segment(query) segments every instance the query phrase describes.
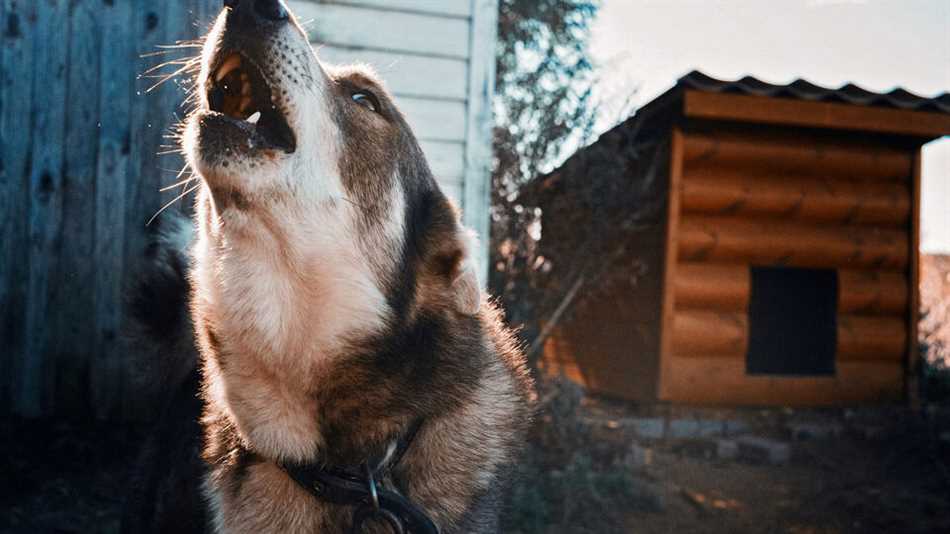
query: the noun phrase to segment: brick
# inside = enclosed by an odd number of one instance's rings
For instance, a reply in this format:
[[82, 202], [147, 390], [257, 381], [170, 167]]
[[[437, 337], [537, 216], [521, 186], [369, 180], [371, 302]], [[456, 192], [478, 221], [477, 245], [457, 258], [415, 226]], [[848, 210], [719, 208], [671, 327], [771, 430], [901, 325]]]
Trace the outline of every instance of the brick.
[[807, 440], [824, 440], [839, 437], [842, 433], [842, 426], [832, 423], [805, 423], [789, 423], [788, 428], [793, 439], [802, 441]]
[[632, 443], [627, 458], [627, 464], [635, 470], [642, 470], [651, 465], [653, 460], [653, 451], [649, 448], [641, 446], [636, 443]]
[[664, 421], [660, 418], [632, 418], [625, 422], [633, 428], [636, 435], [641, 438], [650, 439], [661, 439], [664, 435]]
[[724, 425], [722, 421], [708, 419], [699, 420], [699, 437], [718, 437], [724, 435]]
[[768, 463], [774, 465], [780, 465], [788, 463], [791, 457], [791, 449], [788, 443], [772, 439], [746, 436], [738, 439], [738, 447], [739, 457], [744, 460], [756, 463]]
[[865, 425], [867, 426], [860, 427], [858, 432], [860, 436], [867, 440], [880, 440], [886, 435], [886, 428], [882, 425]]
[[741, 420], [727, 420], [723, 422], [724, 424], [724, 435], [728, 437], [731, 436], [736, 436], [745, 433], [750, 429], [749, 424]]
[[739, 454], [739, 448], [738, 444], [735, 440], [727, 439], [719, 439], [717, 442], [717, 458], [724, 460], [734, 460], [738, 458]]
[[689, 419], [677, 419], [670, 421], [669, 429], [669, 437], [674, 439], [695, 438], [700, 437], [700, 426], [698, 421]]

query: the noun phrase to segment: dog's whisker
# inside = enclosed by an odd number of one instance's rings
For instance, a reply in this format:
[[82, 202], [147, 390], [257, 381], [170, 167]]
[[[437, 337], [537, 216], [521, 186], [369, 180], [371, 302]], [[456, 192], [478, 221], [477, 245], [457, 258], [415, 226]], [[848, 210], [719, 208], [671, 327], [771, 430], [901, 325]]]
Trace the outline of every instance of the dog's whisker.
[[189, 183], [198, 179], [198, 176], [192, 176], [172, 184], [163, 187], [159, 189], [160, 192], [164, 192]]
[[[189, 179], [183, 181], [179, 181], [168, 186], [163, 187], [159, 191], [163, 192], [167, 190], [186, 183], [196, 175], [193, 172]], [[177, 172], [173, 180], [179, 180], [189, 168], [189, 165], [186, 163], [180, 170], [176, 171], [168, 170], [171, 172]]]
[[157, 48], [169, 50], [183, 49], [194, 48], [202, 48], [204, 43], [187, 41], [171, 45], [157, 45]]
[[199, 188], [201, 184], [199, 183], [180, 194], [160, 208], [149, 220], [145, 225], [148, 226], [166, 209], [172, 205], [179, 200], [183, 198], [190, 193]]
[[172, 73], [165, 76], [159, 81], [146, 90], [146, 94], [150, 92], [164, 83], [187, 71], [192, 65], [188, 64]]
[[139, 58], [148, 58], [157, 56], [166, 55], [176, 51], [170, 50], [159, 50], [157, 51], [147, 52], [139, 55]]
[[[153, 74], [142, 74], [138, 76], [138, 79], [156, 79], [165, 78], [168, 74], [158, 73]], [[192, 69], [196, 72], [200, 67], [197, 65], [187, 65], [184, 70], [180, 69], [176, 72], [179, 74], [190, 74]], [[178, 74], [172, 74], [173, 77]]]
[[178, 179], [181, 175], [183, 173], [183, 169], [188, 166], [187, 164], [181, 169], [160, 168], [161, 171], [167, 173], [176, 175], [174, 179]]
[[187, 59], [176, 59], [162, 62], [149, 68], [139, 75], [140, 78], [152, 73], [160, 69], [170, 65], [186, 65], [190, 64], [194, 62], [194, 58], [189, 58]]

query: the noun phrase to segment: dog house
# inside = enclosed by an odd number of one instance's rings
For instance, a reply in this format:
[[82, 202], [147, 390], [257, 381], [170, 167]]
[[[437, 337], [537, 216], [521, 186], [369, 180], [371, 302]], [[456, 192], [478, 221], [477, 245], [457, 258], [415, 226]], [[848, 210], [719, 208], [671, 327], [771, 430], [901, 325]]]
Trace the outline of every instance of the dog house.
[[[729, 405], [815, 405], [896, 400], [914, 392], [917, 356], [920, 146], [950, 132], [950, 95], [924, 99], [899, 89], [886, 94], [871, 93], [850, 84], [832, 91], [801, 80], [780, 87], [749, 78], [727, 83], [693, 71], [631, 118], [568, 160], [562, 167], [532, 184], [528, 194], [542, 210], [541, 254], [550, 254], [554, 276], [567, 250], [584, 240], [583, 229], [558, 223], [567, 209], [590, 209], [589, 217], [623, 217], [642, 212], [635, 231], [617, 234], [637, 268], [633, 282], [628, 260], [606, 270], [607, 290], [587, 285], [572, 310], [555, 325], [545, 343], [541, 366], [548, 373], [563, 373], [597, 391], [630, 399]], [[598, 200], [576, 201], [575, 192], [605, 180], [622, 184], [628, 195], [614, 209], [594, 211]], [[618, 203], [614, 193], [605, 204]]]

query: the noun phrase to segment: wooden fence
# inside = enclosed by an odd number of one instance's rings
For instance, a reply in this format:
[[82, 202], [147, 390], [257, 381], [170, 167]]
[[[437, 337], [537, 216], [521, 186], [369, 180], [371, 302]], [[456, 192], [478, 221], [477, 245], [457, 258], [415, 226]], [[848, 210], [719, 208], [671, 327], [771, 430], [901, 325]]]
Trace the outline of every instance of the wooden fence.
[[[159, 188], [172, 182], [183, 163], [179, 154], [167, 153], [169, 131], [182, 115], [186, 86], [172, 81], [148, 91], [157, 79], [140, 77], [149, 67], [198, 52], [194, 48], [163, 50], [158, 47], [195, 38], [205, 30], [221, 3], [213, 0], [1, 0], [0, 11], [0, 235], [0, 411], [26, 416], [73, 414], [103, 417], [133, 416], [143, 408], [130, 379], [129, 357], [118, 350], [117, 339], [123, 323], [122, 290], [146, 244], [146, 222], [174, 193], [160, 193]], [[175, 64], [158, 72], [171, 73]]]

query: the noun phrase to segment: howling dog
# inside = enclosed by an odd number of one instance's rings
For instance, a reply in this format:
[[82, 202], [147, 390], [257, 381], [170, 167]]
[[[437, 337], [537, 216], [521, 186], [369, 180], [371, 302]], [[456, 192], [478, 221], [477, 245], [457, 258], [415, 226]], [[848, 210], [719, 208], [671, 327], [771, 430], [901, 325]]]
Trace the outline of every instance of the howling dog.
[[[196, 200], [193, 240], [187, 227], [173, 222], [154, 258], [155, 268], [138, 306], [145, 322], [165, 321], [145, 329], [163, 337], [156, 346], [174, 361], [188, 361], [188, 338], [198, 339], [198, 369], [178, 374], [179, 393], [144, 459], [156, 473], [144, 477], [126, 517], [127, 531], [184, 531], [186, 527], [224, 533], [343, 533], [347, 532], [496, 533], [506, 484], [530, 418], [531, 383], [520, 351], [480, 289], [472, 257], [472, 236], [461, 226], [458, 212], [440, 190], [409, 126], [380, 82], [365, 68], [321, 64], [296, 20], [280, 0], [228, 0], [205, 41], [197, 84], [200, 103], [186, 121], [182, 138], [187, 160], [203, 181]], [[186, 458], [199, 445], [203, 464]], [[201, 411], [199, 425], [181, 415]]]

